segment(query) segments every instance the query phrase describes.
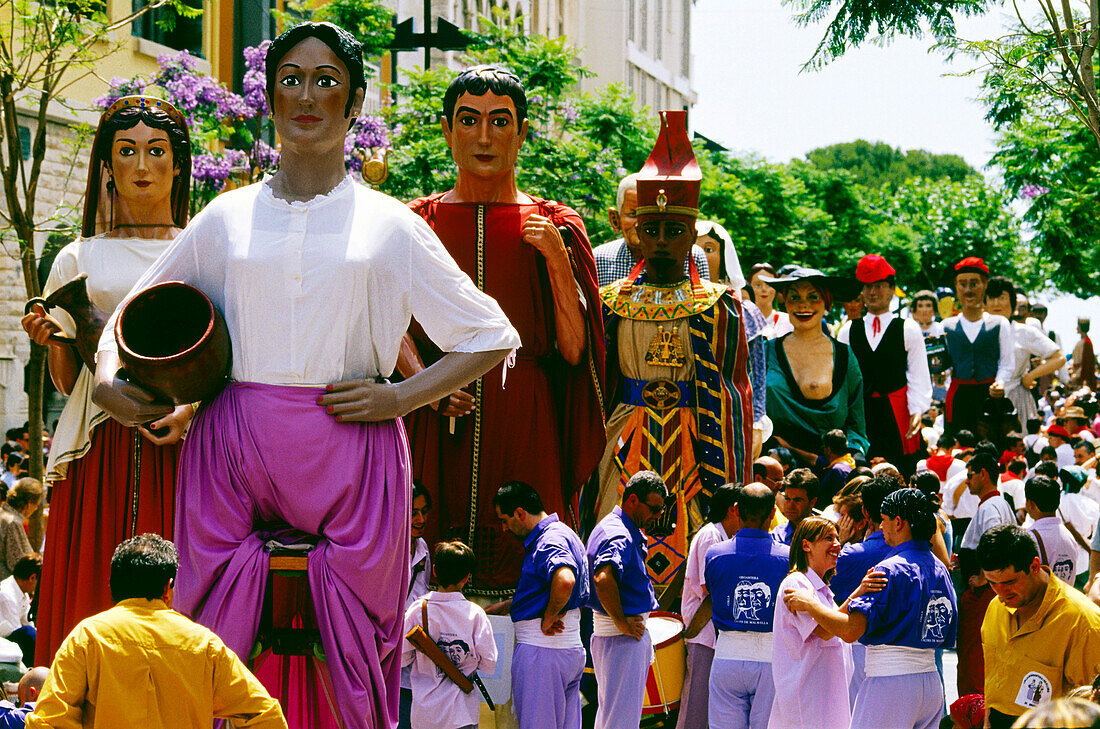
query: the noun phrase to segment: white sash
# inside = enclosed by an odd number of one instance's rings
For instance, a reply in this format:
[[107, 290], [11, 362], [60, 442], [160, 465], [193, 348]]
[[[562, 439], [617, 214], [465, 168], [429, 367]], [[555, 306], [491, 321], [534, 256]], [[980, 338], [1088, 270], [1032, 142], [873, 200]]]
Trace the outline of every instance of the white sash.
[[715, 648], [715, 659], [743, 660], [766, 663], [772, 663], [772, 656], [773, 634], [769, 632], [733, 631], [719, 631], [718, 637]]
[[887, 645], [867, 645], [865, 673], [867, 677], [909, 675], [936, 672], [935, 655], [934, 649], [924, 649], [908, 647]]
[[569, 610], [561, 619], [565, 626], [564, 631], [555, 635], [549, 636], [543, 633], [541, 629], [541, 618], [518, 621], [514, 624], [516, 643], [556, 649], [562, 649], [583, 647], [580, 631], [580, 609]]

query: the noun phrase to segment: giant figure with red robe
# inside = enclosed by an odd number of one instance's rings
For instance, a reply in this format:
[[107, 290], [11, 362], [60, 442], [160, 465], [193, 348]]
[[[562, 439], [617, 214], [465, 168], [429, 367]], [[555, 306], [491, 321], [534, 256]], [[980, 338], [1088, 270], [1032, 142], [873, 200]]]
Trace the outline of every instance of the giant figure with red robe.
[[[492, 494], [505, 482], [518, 479], [535, 487], [549, 513], [557, 512], [568, 524], [577, 524], [579, 488], [596, 469], [605, 441], [602, 401], [604, 338], [596, 271], [591, 248], [581, 217], [567, 206], [518, 191], [514, 164], [527, 133], [527, 99], [518, 77], [500, 67], [479, 65], [457, 76], [444, 96], [442, 128], [459, 170], [454, 189], [412, 201], [411, 208], [426, 220], [455, 260], [481, 290], [495, 298], [520, 334], [522, 344], [512, 360], [434, 406], [421, 408], [406, 418], [415, 478], [424, 484], [436, 505], [427, 529], [428, 540], [460, 539], [472, 546], [479, 559], [471, 584], [472, 593], [487, 596], [511, 596], [522, 559], [522, 545], [502, 534], [491, 503]], [[410, 376], [439, 356], [414, 323], [401, 360], [402, 373]]]

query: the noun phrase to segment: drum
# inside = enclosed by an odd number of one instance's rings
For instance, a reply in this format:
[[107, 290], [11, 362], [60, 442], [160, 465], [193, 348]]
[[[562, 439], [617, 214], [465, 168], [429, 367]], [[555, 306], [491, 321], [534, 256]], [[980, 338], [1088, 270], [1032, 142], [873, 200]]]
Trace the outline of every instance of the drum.
[[679, 615], [669, 612], [652, 612], [647, 621], [646, 628], [650, 635], [654, 651], [654, 658], [647, 677], [643, 707], [643, 714], [666, 714], [679, 707], [686, 670], [686, 648], [684, 636], [684, 623]]

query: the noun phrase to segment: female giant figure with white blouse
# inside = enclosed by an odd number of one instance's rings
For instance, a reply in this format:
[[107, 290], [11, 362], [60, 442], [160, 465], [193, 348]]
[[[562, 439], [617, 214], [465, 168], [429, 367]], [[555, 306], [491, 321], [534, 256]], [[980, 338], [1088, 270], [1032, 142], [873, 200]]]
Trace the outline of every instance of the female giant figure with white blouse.
[[[172, 539], [176, 476], [180, 437], [194, 410], [188, 405], [162, 411], [144, 421], [122, 424], [92, 403], [93, 373], [82, 364], [73, 345], [52, 336], [61, 333], [75, 334], [71, 321], [55, 309], [56, 319], [36, 304], [21, 322], [33, 341], [48, 346], [48, 367], [57, 390], [69, 396], [56, 428], [45, 477], [53, 486], [39, 595], [36, 665], [49, 665], [62, 641], [79, 621], [112, 606], [107, 589], [111, 556], [120, 542], [139, 533], [153, 532]], [[188, 128], [181, 113], [162, 99], [130, 95], [114, 102], [102, 115], [92, 147], [81, 237], [63, 248], [55, 258], [44, 292], [47, 296], [83, 273], [90, 301], [103, 312], [112, 312], [139, 278], [169, 246], [188, 219], [191, 155]], [[151, 420], [155, 433], [143, 424]]]
[[[185, 446], [180, 469], [176, 532], [181, 557], [177, 607], [216, 631], [239, 655], [247, 655], [256, 636], [268, 565], [262, 522], [286, 525], [301, 538], [319, 541], [308, 557], [308, 574], [324, 649], [344, 724], [351, 729], [397, 725], [402, 613], [409, 575], [410, 456], [400, 415], [443, 398], [498, 364], [520, 341], [498, 306], [462, 273], [424, 222], [398, 201], [354, 183], [345, 170], [342, 144], [365, 95], [361, 47], [347, 32], [328, 24], [303, 22], [272, 42], [266, 59], [267, 93], [282, 147], [279, 172], [262, 182], [227, 193], [212, 201], [134, 289], [178, 279], [200, 288], [223, 311], [233, 344], [231, 384], [199, 411]], [[139, 422], [161, 413], [141, 390], [119, 378], [113, 339], [103, 338], [97, 370], [96, 399], [123, 421]], [[446, 357], [398, 385], [378, 381], [393, 373], [401, 340], [413, 315]]]

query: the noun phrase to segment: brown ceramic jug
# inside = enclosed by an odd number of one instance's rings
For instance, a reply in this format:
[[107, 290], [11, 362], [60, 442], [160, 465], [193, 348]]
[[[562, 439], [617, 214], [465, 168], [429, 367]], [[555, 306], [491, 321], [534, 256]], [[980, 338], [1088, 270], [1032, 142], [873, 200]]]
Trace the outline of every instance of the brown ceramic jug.
[[110, 315], [96, 307], [90, 300], [86, 284], [87, 274], [82, 273], [46, 297], [34, 297], [25, 304], [25, 313], [29, 313], [34, 305], [41, 305], [47, 313], [55, 307], [60, 308], [69, 314], [76, 326], [76, 337], [70, 337], [60, 334], [51, 335], [52, 340], [73, 345], [82, 361], [91, 371], [95, 371], [95, 359], [99, 341]]
[[176, 404], [194, 403], [217, 394], [227, 381], [231, 359], [231, 344], [226, 324], [221, 314], [205, 294], [193, 286], [176, 281], [157, 284], [137, 294], [121, 307], [115, 326], [115, 334], [120, 362], [127, 378], [145, 388], [158, 397]]

